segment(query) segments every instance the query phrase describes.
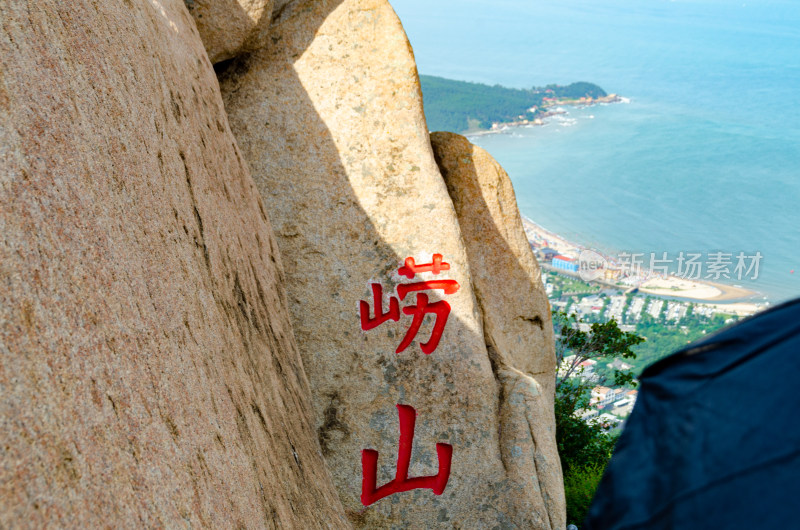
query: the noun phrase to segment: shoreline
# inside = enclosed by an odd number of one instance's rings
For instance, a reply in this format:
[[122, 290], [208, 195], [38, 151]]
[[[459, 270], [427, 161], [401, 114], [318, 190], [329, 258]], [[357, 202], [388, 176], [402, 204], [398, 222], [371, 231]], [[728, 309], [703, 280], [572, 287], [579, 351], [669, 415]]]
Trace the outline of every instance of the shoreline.
[[[666, 276], [651, 276], [647, 268], [647, 274], [640, 280], [635, 279], [630, 285], [619, 285], [615, 282], [594, 280], [586, 281], [603, 287], [614, 288], [630, 292], [636, 291], [646, 294], [666, 298], [680, 299], [692, 302], [725, 307], [739, 314], [750, 314], [762, 309], [765, 305], [748, 300], [760, 294], [755, 291], [722, 283], [705, 280], [692, 280], [681, 278], [671, 274]], [[583, 251], [592, 251], [607, 261], [613, 263], [614, 259], [595, 250], [569, 240], [539, 225], [521, 213], [524, 230], [527, 238], [532, 247], [537, 248], [549, 247], [562, 253], [576, 257]]]
[[[737, 302], [759, 295], [757, 292], [740, 287], [733, 286], [705, 280], [696, 280], [690, 281], [694, 286], [695, 291], [693, 296], [682, 295], [678, 289], [677, 291], [672, 287], [645, 287], [644, 285], [652, 280], [644, 283], [638, 290], [644, 293], [662, 296], [700, 300], [713, 303], [726, 302], [732, 303]], [[710, 292], [713, 288], [717, 293], [710, 297], [705, 295], [701, 295], [698, 291], [703, 290]], [[681, 278], [670, 276], [677, 281], [689, 282]]]
[[480, 129], [473, 131], [466, 131], [459, 133], [468, 138], [473, 137], [495, 134], [501, 134], [510, 129], [525, 127], [541, 127], [547, 125], [548, 119], [556, 116], [569, 114], [566, 110], [559, 108], [563, 106], [572, 107], [591, 107], [597, 105], [605, 105], [619, 103], [629, 103], [631, 99], [615, 94], [611, 94], [597, 99], [585, 98], [577, 100], [571, 100], [567, 99], [554, 101], [543, 107], [544, 112], [533, 120], [526, 120], [507, 122], [499, 122], [493, 123], [491, 129]]

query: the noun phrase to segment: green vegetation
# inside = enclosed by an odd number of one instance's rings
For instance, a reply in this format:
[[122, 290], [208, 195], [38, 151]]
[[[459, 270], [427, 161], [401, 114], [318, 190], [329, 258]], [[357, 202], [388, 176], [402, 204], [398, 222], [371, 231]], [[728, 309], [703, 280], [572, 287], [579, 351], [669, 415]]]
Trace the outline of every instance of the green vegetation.
[[[635, 325], [634, 333], [645, 338], [646, 342], [637, 345], [633, 348], [636, 358], [625, 362], [633, 366], [632, 372], [638, 375], [647, 366], [705, 336], [740, 318], [732, 314], [715, 313], [711, 316], [705, 315], [697, 311], [697, 304], [684, 302], [687, 306], [686, 314], [679, 320], [667, 320], [667, 303], [662, 305], [658, 318], [654, 318], [645, 310], [653, 300], [661, 300], [657, 297], [644, 296], [644, 307], [638, 320], [634, 319], [629, 311], [634, 299], [643, 297], [641, 295], [627, 294], [622, 313], [623, 317], [621, 324]], [[607, 308], [610, 300], [600, 286], [566, 275], [545, 271], [546, 281], [554, 287], [550, 300], [565, 299], [564, 311], [568, 314], [585, 295], [598, 294]], [[588, 323], [602, 323], [607, 319], [601, 314], [584, 314], [581, 321]], [[598, 366], [599, 373], [603, 374], [604, 368]]]
[[575, 413], [589, 407], [591, 385], [582, 382], [576, 378], [570, 378], [560, 384], [556, 394], [555, 405], [556, 433], [557, 444], [563, 472], [566, 478], [574, 470], [582, 468], [589, 464], [605, 466], [610, 457], [616, 442], [616, 436], [609, 434], [599, 422], [586, 422]]
[[[701, 305], [683, 302], [686, 312], [676, 321], [680, 313], [668, 312], [666, 302], [654, 317], [646, 310], [656, 298], [628, 294], [624, 298], [622, 314], [634, 332], [622, 332], [614, 318], [605, 322], [602, 314], [586, 313], [583, 319], [569, 313], [571, 305], [576, 304], [586, 295], [571, 295], [562, 297], [561, 290], [567, 288], [579, 292], [590, 285], [573, 278], [547, 272], [547, 281], [554, 286], [554, 295], [566, 303], [564, 312], [554, 311], [553, 317], [556, 339], [556, 359], [560, 368], [556, 384], [555, 408], [556, 438], [564, 476], [568, 523], [580, 525], [585, 517], [594, 494], [621, 430], [595, 420], [586, 420], [589, 413], [597, 415], [603, 411], [594, 410], [600, 405], [591, 403], [592, 389], [597, 386], [633, 389], [637, 386], [636, 378], [645, 367], [738, 319], [733, 315], [716, 313]], [[606, 291], [597, 295], [598, 303], [608, 309], [611, 300]], [[628, 313], [635, 299], [641, 312], [638, 320]], [[580, 364], [587, 360], [596, 361], [590, 372], [584, 373]], [[614, 405], [606, 405], [605, 412], [614, 415]], [[625, 363], [614, 363], [616, 359]]]
[[[607, 322], [592, 324], [589, 332], [580, 331], [577, 319], [562, 312], [554, 312], [553, 319], [556, 335], [556, 355], [557, 365], [564, 368], [557, 379], [555, 402], [556, 438], [564, 475], [568, 518], [569, 523], [581, 525], [603, 471], [611, 456], [618, 435], [606, 433], [607, 427], [597, 422], [586, 422], [579, 415], [579, 411], [590, 408], [591, 388], [596, 384], [604, 384], [605, 380], [590, 382], [579, 377], [579, 364], [590, 359], [597, 361], [598, 365], [606, 364], [618, 358], [631, 360], [637, 358], [632, 348], [645, 340], [635, 334], [621, 331], [613, 319]], [[632, 373], [627, 371], [612, 370], [609, 374], [616, 386], [635, 386]], [[564, 359], [573, 356], [569, 366], [564, 366]]]
[[421, 74], [420, 79], [422, 88], [426, 118], [430, 131], [440, 131], [463, 132], [468, 130], [487, 129], [495, 122], [503, 123], [524, 119], [533, 120], [540, 114], [544, 98], [572, 99], [576, 100], [585, 97], [599, 98], [608, 95], [599, 86], [584, 82], [573, 83], [567, 86], [551, 85], [542, 88], [518, 89], [453, 80]]
[[581, 525], [585, 519], [590, 505], [596, 490], [602, 477], [605, 467], [598, 464], [587, 464], [586, 466], [574, 469], [569, 474], [564, 477], [565, 496], [567, 513], [567, 522], [570, 524]]
[[647, 366], [701, 338], [720, 329], [725, 326], [727, 321], [731, 319], [738, 320], [737, 316], [717, 313], [711, 317], [706, 317], [693, 312], [693, 306], [690, 305], [686, 315], [676, 323], [665, 323], [663, 317], [657, 320], [648, 314], [643, 314], [640, 320], [636, 325], [636, 333], [646, 338], [646, 342], [635, 347], [634, 351], [638, 354], [636, 360], [630, 362], [634, 367], [633, 371], [638, 374]]
[[[552, 292], [550, 297], [552, 305], [561, 309], [552, 315], [556, 341], [556, 358], [559, 370], [556, 382], [555, 407], [556, 439], [564, 476], [568, 523], [579, 525], [583, 522], [604, 470], [610, 458], [621, 430], [621, 425], [602, 424], [625, 419], [636, 396], [637, 378], [645, 367], [737, 320], [737, 316], [718, 312], [707, 305], [684, 301], [673, 301], [638, 293], [626, 293], [613, 287], [602, 287], [571, 276], [545, 270], [543, 279]], [[621, 330], [612, 314], [625, 323]], [[597, 401], [592, 402], [592, 389], [596, 389]], [[602, 395], [608, 396], [607, 401], [599, 401]]]
[[[560, 365], [567, 356], [574, 356], [569, 366], [557, 380], [556, 391], [565, 386], [576, 376], [579, 364], [587, 360], [594, 360], [599, 364], [610, 363], [617, 359], [625, 359], [631, 361], [637, 357], [634, 347], [644, 342], [644, 338], [634, 333], [625, 332], [620, 329], [614, 319], [602, 323], [598, 322], [591, 324], [589, 331], [581, 331], [578, 324], [582, 322], [574, 316], [561, 312], [555, 312], [552, 317], [557, 335], [556, 356], [557, 363]], [[613, 370], [613, 386], [622, 386], [631, 384], [634, 376], [628, 371]], [[608, 382], [604, 380], [594, 382], [601, 385]]]
[[581, 294], [594, 294], [601, 292], [601, 287], [583, 281], [579, 279], [564, 275], [557, 274], [552, 272], [545, 272], [548, 283], [552, 284], [554, 289], [552, 298], [559, 298], [563, 296]]
[[550, 94], [554, 97], [561, 99], [568, 99], [576, 100], [585, 97], [597, 98], [604, 97], [608, 95], [602, 88], [594, 84], [586, 82], [576, 82], [565, 86], [550, 84], [543, 88], [534, 88], [531, 92], [540, 93], [546, 95]]

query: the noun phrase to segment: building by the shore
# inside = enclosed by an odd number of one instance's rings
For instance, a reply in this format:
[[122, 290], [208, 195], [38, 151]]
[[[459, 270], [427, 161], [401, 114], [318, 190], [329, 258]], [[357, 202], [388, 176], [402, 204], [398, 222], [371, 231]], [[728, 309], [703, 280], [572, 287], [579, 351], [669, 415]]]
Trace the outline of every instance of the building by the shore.
[[551, 265], [556, 269], [576, 273], [578, 272], [579, 266], [578, 262], [574, 259], [566, 256], [561, 255], [557, 255], [552, 258]]
[[538, 250], [538, 255], [539, 259], [545, 262], [551, 262], [553, 258], [559, 255], [559, 251], [555, 249], [549, 247], [545, 247]]

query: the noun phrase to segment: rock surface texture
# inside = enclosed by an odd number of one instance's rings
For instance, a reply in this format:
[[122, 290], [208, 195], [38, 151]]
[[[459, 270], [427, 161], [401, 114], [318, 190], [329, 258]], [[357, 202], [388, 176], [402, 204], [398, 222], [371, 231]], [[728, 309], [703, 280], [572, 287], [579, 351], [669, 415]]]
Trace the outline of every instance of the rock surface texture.
[[181, 0], [137, 0], [98, 2], [91, 0], [0, 1], [0, 441], [0, 527], [270, 527], [291, 528], [342, 527], [348, 524], [325, 467], [311, 422], [309, 390], [287, 312], [280, 259], [263, 206], [229, 128], [213, 71], [190, 15]]
[[473, 145], [464, 137], [453, 133], [437, 132], [430, 135], [435, 157], [456, 210], [466, 248], [474, 288], [482, 316], [486, 341], [495, 369], [500, 375], [504, 405], [501, 411], [501, 442], [503, 451], [514, 452], [523, 447], [537, 473], [526, 478], [537, 481], [555, 529], [565, 525], [563, 486], [553, 420], [553, 403], [556, 363], [549, 303], [540, 278], [541, 272], [525, 234], [511, 181], [500, 165], [483, 149]]
[[193, 17], [211, 62], [215, 63], [232, 58], [240, 54], [250, 52], [264, 46], [267, 41], [273, 6], [273, 0], [185, 0], [185, 4]]
[[[552, 505], [536, 474], [541, 459], [529, 430], [552, 428], [553, 417], [533, 417], [553, 407], [530, 376], [519, 375], [530, 388], [507, 394], [509, 370], [493, 371], [483, 331], [484, 323], [473, 291], [467, 255], [453, 205], [434, 159], [422, 110], [421, 94], [413, 54], [397, 17], [385, 0], [289, 1], [273, 19], [268, 47], [234, 61], [220, 72], [220, 83], [233, 130], [267, 206], [282, 254], [293, 324], [312, 389], [319, 441], [349, 519], [358, 527], [561, 528], [564, 515], [550, 513]], [[395, 479], [398, 450], [398, 403], [416, 409], [416, 427], [408, 477], [432, 476], [439, 470], [436, 443], [452, 445], [452, 468], [445, 491], [438, 497], [426, 488], [393, 494], [367, 506], [362, 503], [362, 449], [378, 450], [377, 486]], [[428, 303], [447, 302], [451, 310], [438, 346], [429, 354], [421, 352], [442, 316], [429, 315], [408, 347], [397, 353], [416, 312], [424, 302], [421, 292], [402, 296], [403, 285], [425, 280], [456, 280], [458, 291], [427, 290]], [[382, 287], [382, 312], [392, 316], [392, 297], [400, 298], [397, 315], [366, 331], [360, 321], [362, 306], [374, 317], [376, 283]], [[450, 268], [402, 276], [397, 271], [408, 256], [420, 263], [432, 263], [433, 254], [440, 254]], [[526, 400], [549, 404], [525, 412]], [[545, 472], [559, 472], [557, 455]], [[521, 443], [509, 445], [509, 433]]]
[[536, 379], [551, 400], [554, 392], [556, 361], [549, 303], [541, 281], [541, 271], [525, 234], [511, 181], [506, 172], [487, 152], [460, 135], [446, 132], [431, 133], [431, 142], [436, 160], [456, 210], [466, 246], [475, 291], [482, 311], [487, 342], [495, 348], [502, 364], [513, 367]]

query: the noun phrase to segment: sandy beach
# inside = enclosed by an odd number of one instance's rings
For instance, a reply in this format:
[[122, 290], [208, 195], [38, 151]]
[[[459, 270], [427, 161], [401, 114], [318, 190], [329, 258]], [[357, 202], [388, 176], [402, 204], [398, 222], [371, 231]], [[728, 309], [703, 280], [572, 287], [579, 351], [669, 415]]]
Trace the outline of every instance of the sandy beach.
[[719, 300], [724, 294], [723, 290], [713, 285], [693, 280], [689, 280], [672, 277], [666, 278], [653, 278], [643, 282], [639, 288], [640, 292], [665, 296], [670, 296], [695, 299], [700, 300]]
[[549, 247], [557, 250], [561, 253], [576, 258], [583, 248], [554, 233], [549, 231], [538, 225], [526, 217], [522, 216], [523, 226], [529, 241], [536, 246], [543, 247]]
[[666, 278], [653, 278], [643, 283], [640, 287], [640, 291], [652, 294], [718, 302], [748, 298], [758, 293], [743, 288], [712, 282], [686, 279], [672, 276]]

